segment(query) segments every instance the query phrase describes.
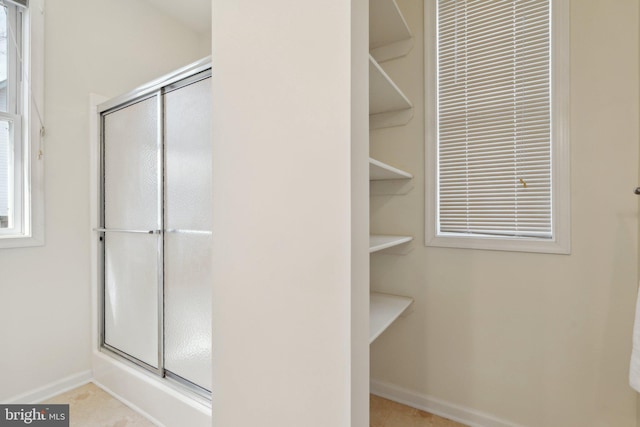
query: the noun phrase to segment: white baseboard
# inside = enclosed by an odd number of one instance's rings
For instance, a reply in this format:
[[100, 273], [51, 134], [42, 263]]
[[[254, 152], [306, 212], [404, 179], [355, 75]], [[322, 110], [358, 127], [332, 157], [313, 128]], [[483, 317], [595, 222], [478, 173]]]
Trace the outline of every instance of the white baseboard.
[[410, 390], [377, 380], [370, 379], [370, 390], [372, 394], [418, 409], [473, 427], [524, 427], [524, 426], [507, 421], [482, 412], [438, 399], [431, 396], [423, 395]]
[[87, 370], [67, 377], [41, 387], [11, 398], [4, 402], [7, 404], [36, 404], [57, 395], [86, 384], [91, 380], [93, 375], [91, 370]]

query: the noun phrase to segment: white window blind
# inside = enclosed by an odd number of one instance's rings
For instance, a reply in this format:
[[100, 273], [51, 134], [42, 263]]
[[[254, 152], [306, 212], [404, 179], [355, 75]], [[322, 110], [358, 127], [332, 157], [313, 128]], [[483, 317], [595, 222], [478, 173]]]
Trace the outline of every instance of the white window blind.
[[438, 0], [437, 5], [437, 192], [437, 234], [522, 237], [552, 239], [552, 175], [551, 159], [550, 0]]

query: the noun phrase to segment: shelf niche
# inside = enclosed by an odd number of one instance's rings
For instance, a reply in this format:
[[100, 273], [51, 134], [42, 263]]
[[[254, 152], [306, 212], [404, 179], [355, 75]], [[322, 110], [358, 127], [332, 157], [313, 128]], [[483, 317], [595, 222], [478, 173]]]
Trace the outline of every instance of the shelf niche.
[[[406, 55], [413, 48], [413, 36], [395, 0], [370, 0], [369, 21], [370, 30], [369, 57], [369, 96], [370, 130], [407, 124], [413, 118], [413, 105], [382, 68], [379, 63]], [[375, 292], [370, 292], [370, 344], [414, 303], [412, 298]], [[389, 181], [380, 185], [394, 185], [413, 178], [411, 174], [375, 159], [369, 158], [370, 181]], [[413, 240], [412, 236], [370, 235], [369, 253], [373, 253], [405, 244]]]

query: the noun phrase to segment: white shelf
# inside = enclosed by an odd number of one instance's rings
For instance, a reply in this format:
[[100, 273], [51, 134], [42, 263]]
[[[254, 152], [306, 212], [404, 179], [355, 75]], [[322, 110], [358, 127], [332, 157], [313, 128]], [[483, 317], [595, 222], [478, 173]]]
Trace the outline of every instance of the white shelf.
[[385, 180], [410, 179], [414, 177], [411, 174], [379, 161], [369, 157], [369, 176], [370, 181]]
[[380, 62], [406, 55], [410, 51], [413, 46], [413, 36], [395, 0], [370, 0], [369, 23], [370, 33], [369, 48], [372, 55]]
[[369, 102], [370, 128], [375, 129], [385, 127], [405, 125], [413, 116], [413, 105], [397, 86], [389, 77], [375, 60], [372, 56], [369, 56]]
[[370, 344], [399, 317], [413, 302], [412, 298], [387, 294], [371, 292], [370, 297]]
[[371, 253], [379, 251], [386, 249], [412, 241], [414, 237], [408, 236], [384, 235], [370, 235], [370, 239], [369, 252]]
[[409, 109], [413, 107], [412, 103], [409, 100], [389, 77], [375, 60], [372, 56], [370, 56], [369, 67], [369, 91], [370, 95], [369, 106], [369, 114], [372, 115]]

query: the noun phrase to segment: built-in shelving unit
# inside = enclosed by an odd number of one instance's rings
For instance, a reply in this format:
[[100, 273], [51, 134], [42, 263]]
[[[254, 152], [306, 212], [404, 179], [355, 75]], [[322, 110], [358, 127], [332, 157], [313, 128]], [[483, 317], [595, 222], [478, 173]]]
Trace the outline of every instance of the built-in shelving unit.
[[413, 39], [412, 34], [395, 0], [370, 0], [369, 24], [370, 30], [370, 40], [369, 49], [371, 54], [378, 62], [382, 62], [403, 56], [409, 52], [413, 46]]
[[[407, 124], [413, 116], [413, 105], [409, 99], [392, 80], [379, 63], [406, 55], [413, 46], [412, 34], [395, 0], [370, 0], [370, 20], [369, 93], [370, 130]], [[372, 292], [370, 296], [370, 344], [386, 329], [412, 304], [413, 299], [408, 297]], [[395, 180], [409, 180], [414, 177], [409, 173], [378, 160], [369, 158], [370, 181]], [[370, 235], [369, 253], [373, 253], [411, 242], [414, 237], [391, 235]]]
[[369, 175], [371, 181], [386, 180], [407, 179], [411, 179], [414, 177], [409, 173], [404, 171], [379, 161], [371, 158], [369, 160]]
[[381, 293], [373, 292], [370, 295], [370, 344], [399, 317], [413, 302], [412, 298]]

